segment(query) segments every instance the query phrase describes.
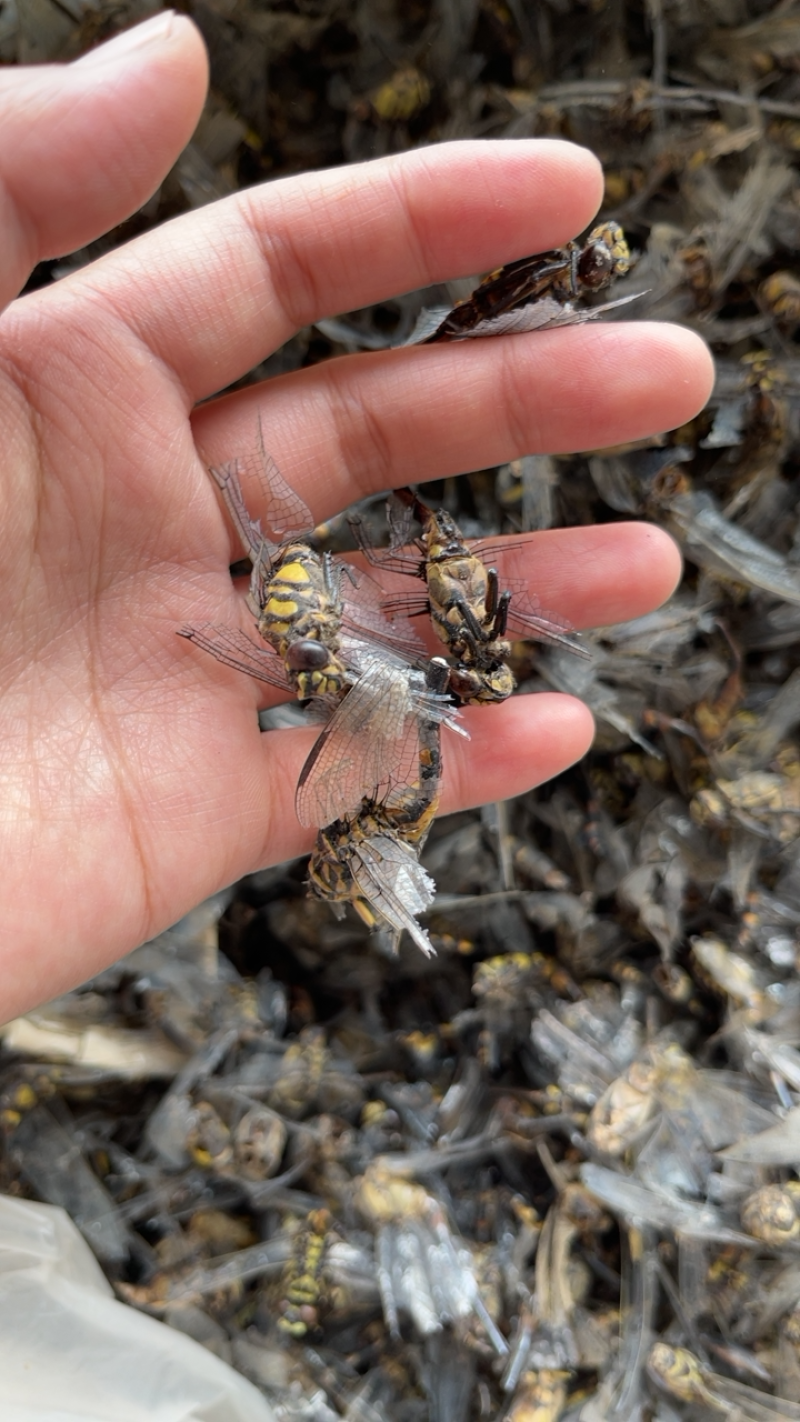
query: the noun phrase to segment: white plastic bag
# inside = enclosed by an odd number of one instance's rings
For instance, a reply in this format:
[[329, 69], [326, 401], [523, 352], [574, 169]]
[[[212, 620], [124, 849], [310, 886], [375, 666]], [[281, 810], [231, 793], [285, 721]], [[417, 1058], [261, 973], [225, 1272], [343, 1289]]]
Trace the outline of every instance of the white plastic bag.
[[215, 1356], [183, 1334], [115, 1300], [110, 1287], [85, 1242], [62, 1209], [0, 1197], [0, 1417], [3, 1422], [275, 1422], [274, 1413], [257, 1389]]

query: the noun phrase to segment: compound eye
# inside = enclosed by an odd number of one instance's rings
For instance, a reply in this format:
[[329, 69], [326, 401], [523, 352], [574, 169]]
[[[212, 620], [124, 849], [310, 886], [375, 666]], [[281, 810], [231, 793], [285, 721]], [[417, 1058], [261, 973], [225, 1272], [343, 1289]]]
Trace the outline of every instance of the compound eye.
[[604, 285], [614, 270], [614, 260], [611, 252], [605, 242], [597, 242], [591, 244], [582, 254], [578, 264], [578, 273], [581, 283], [590, 288], [596, 288]]
[[482, 686], [482, 680], [477, 674], [462, 667], [450, 668], [449, 687], [450, 692], [463, 700], [470, 700], [479, 694]]
[[328, 649], [320, 643], [311, 639], [307, 639], [290, 644], [286, 652], [285, 661], [290, 670], [297, 672], [320, 670], [328, 664], [330, 657]]

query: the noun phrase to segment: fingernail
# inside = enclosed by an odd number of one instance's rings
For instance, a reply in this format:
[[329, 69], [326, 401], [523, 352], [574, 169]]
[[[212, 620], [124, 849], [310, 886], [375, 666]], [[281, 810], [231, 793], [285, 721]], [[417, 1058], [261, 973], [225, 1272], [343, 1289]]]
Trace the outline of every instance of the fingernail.
[[112, 39], [92, 50], [75, 62], [77, 67], [87, 67], [108, 64], [116, 65], [132, 52], [167, 38], [172, 30], [176, 12], [170, 9], [158, 13], [146, 21], [119, 34]]

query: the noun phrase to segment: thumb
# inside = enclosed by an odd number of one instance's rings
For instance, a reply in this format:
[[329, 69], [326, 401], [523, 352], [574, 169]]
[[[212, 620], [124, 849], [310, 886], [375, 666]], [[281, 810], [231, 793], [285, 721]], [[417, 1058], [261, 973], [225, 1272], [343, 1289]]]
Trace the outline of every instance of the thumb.
[[202, 40], [190, 21], [168, 10], [123, 33], [69, 65], [6, 68], [0, 72], [0, 246], [5, 255], [0, 276], [0, 309], [18, 292], [37, 261], [70, 252], [101, 235], [136, 210], [151, 195], [188, 140], [200, 114], [207, 86], [207, 60]]

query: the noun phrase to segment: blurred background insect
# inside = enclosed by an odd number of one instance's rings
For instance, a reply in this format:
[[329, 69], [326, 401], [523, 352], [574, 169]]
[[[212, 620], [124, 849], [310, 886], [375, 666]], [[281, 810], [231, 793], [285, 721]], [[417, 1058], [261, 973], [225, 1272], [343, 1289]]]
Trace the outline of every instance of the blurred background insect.
[[722, 1416], [739, 1419], [743, 1422], [767, 1422], [772, 1419], [794, 1422], [800, 1418], [800, 1405], [785, 1398], [771, 1396], [765, 1392], [737, 1382], [708, 1368], [686, 1347], [673, 1346], [665, 1342], [657, 1342], [651, 1347], [647, 1364], [648, 1372], [656, 1386], [680, 1402], [692, 1405], [693, 1411], [698, 1408], [704, 1417]]

